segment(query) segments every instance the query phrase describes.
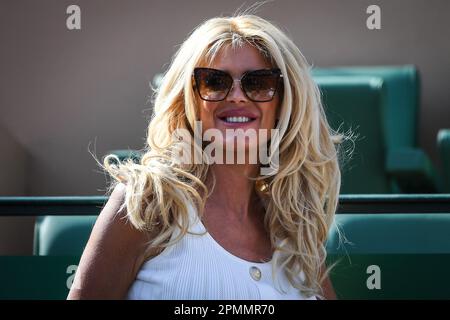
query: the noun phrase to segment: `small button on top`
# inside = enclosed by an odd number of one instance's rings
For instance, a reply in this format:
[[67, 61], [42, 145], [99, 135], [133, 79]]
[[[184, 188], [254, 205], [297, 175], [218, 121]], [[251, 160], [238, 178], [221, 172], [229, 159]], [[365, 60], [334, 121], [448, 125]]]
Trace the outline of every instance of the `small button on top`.
[[254, 266], [250, 267], [249, 271], [250, 275], [255, 281], [259, 281], [261, 278], [261, 270], [258, 268]]

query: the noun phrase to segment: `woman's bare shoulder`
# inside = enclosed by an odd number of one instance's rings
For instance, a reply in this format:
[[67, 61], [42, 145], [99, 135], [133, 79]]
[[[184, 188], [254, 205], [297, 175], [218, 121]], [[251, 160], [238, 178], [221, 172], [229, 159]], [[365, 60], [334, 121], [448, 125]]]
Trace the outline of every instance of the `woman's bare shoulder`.
[[150, 237], [148, 233], [137, 229], [130, 222], [127, 216], [126, 208], [122, 207], [126, 193], [126, 186], [118, 183], [98, 217], [80, 261], [72, 287], [68, 297], [72, 299], [95, 298], [103, 299], [112, 298], [124, 298], [130, 285], [134, 280], [139, 269], [143, 262]]
[[[103, 240], [111, 240], [115, 244], [120, 245], [120, 243], [127, 243], [131, 242], [136, 244], [136, 240], [141, 240], [145, 241], [148, 240], [148, 234], [134, 227], [129, 219], [126, 207], [123, 205], [125, 200], [126, 190], [126, 186], [121, 183], [116, 186], [104, 207], [100, 213], [93, 231], [99, 232]], [[107, 238], [112, 235], [119, 235], [122, 237], [115, 237]]]

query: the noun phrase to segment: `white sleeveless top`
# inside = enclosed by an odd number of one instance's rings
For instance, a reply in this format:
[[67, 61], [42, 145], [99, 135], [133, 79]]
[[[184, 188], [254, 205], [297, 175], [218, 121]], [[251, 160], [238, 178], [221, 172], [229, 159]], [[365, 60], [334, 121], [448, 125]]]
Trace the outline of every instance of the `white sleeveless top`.
[[[127, 299], [141, 300], [249, 300], [306, 299], [299, 291], [291, 286], [283, 272], [278, 271], [276, 284], [272, 277], [272, 262], [260, 263], [250, 262], [231, 254], [216, 242], [209, 233], [201, 235], [187, 233], [180, 241], [166, 248], [158, 255], [145, 262], [138, 273], [128, 292]], [[188, 202], [188, 209], [191, 223], [189, 230], [194, 233], [203, 233], [206, 229], [199, 218], [196, 210], [192, 204]], [[172, 236], [172, 239], [179, 233], [175, 232]], [[279, 289], [278, 282], [284, 292]]]

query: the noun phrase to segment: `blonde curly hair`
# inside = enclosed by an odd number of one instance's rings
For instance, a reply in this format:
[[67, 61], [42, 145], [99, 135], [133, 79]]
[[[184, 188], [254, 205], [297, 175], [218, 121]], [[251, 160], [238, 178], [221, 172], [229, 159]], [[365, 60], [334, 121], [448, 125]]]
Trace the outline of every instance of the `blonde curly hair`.
[[[343, 136], [332, 130], [327, 122], [321, 101], [321, 94], [310, 73], [310, 67], [299, 49], [287, 35], [272, 23], [260, 17], [250, 14], [242, 14], [229, 17], [218, 17], [205, 21], [193, 31], [178, 50], [157, 91], [154, 103], [154, 115], [148, 127], [147, 144], [139, 163], [111, 161], [114, 155], [104, 157], [103, 167], [114, 178], [113, 183], [123, 182], [126, 186], [125, 205], [130, 222], [137, 228], [155, 234], [148, 246], [163, 248], [180, 240], [188, 231], [189, 225], [187, 200], [195, 205], [201, 218], [209, 191], [205, 183], [209, 168], [209, 164], [179, 164], [173, 161], [174, 146], [178, 143], [171, 138], [175, 130], [181, 128], [193, 133], [194, 123], [199, 118], [196, 101], [196, 95], [192, 86], [192, 75], [194, 68], [205, 62], [211, 62], [219, 51], [226, 46], [253, 45], [281, 71], [284, 79], [279, 122], [276, 128], [280, 131], [279, 150], [279, 169], [272, 176], [261, 176], [256, 180], [265, 180], [267, 204], [264, 222], [275, 250], [272, 262], [274, 267], [283, 269], [291, 284], [307, 296], [321, 294], [321, 283], [326, 274], [323, 268], [326, 257], [325, 243], [337, 206], [341, 179], [338, 157], [338, 145], [342, 140]], [[169, 241], [176, 228], [180, 228], [181, 232], [173, 241]], [[203, 149], [193, 143], [192, 148], [201, 153]]]

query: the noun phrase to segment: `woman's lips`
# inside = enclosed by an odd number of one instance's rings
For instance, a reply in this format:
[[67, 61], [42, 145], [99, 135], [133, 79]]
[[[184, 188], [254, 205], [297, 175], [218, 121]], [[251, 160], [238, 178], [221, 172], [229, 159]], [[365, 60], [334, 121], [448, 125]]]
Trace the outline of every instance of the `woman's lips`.
[[220, 122], [222, 124], [226, 127], [231, 128], [243, 128], [250, 127], [254, 126], [256, 121], [258, 118], [258, 114], [255, 112], [246, 108], [236, 108], [232, 109], [224, 110], [218, 112], [216, 116]]
[[256, 118], [244, 117], [222, 117], [217, 119], [225, 126], [231, 128], [243, 128], [251, 126], [256, 122]]
[[247, 108], [241, 108], [237, 109], [230, 109], [221, 111], [216, 114], [217, 117], [221, 119], [229, 117], [247, 117], [252, 119], [256, 119], [259, 116], [257, 112], [252, 111]]

